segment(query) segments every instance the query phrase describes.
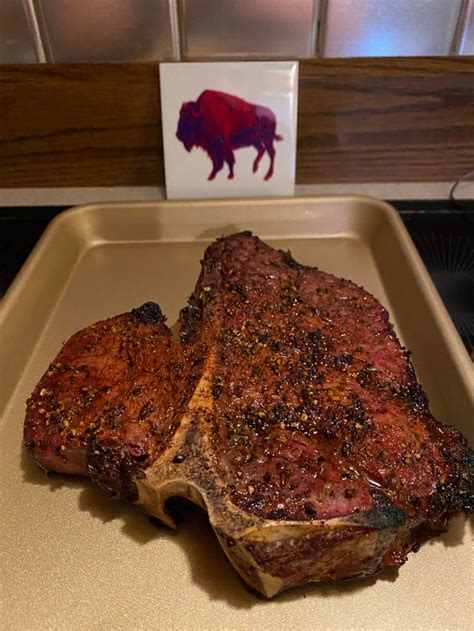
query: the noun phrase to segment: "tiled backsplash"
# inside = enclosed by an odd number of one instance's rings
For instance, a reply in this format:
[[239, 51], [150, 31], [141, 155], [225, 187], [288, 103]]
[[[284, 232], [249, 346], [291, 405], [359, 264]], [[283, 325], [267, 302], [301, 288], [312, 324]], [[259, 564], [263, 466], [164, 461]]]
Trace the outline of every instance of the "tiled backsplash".
[[0, 63], [63, 62], [97, 62], [196, 59], [347, 57], [466, 54], [474, 54], [474, 0], [89, 0], [0, 0]]
[[36, 0], [38, 24], [47, 60], [54, 62], [97, 62], [104, 61], [117, 62], [141, 60], [173, 60], [178, 53], [173, 44], [172, 23], [170, 12], [174, 10], [172, 3], [165, 0]]
[[347, 57], [449, 55], [461, 10], [462, 0], [336, 0], [328, 3], [322, 33], [322, 54], [327, 57]]
[[294, 0], [290, 1], [258, 0], [179, 0], [178, 4], [181, 33], [182, 55], [185, 59], [271, 56], [272, 57], [294, 57], [301, 58], [310, 57], [314, 54], [318, 3], [311, 0]]

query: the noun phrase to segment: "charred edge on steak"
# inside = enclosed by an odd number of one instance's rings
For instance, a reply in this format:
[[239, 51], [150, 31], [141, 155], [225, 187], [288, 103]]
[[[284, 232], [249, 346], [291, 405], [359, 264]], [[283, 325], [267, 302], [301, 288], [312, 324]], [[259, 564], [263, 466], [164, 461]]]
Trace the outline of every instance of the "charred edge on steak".
[[139, 307], [132, 310], [132, 314], [134, 315], [147, 324], [157, 324], [162, 323], [166, 320], [158, 304], [150, 301], [145, 303]]
[[461, 498], [462, 508], [468, 513], [474, 513], [474, 450], [468, 446], [467, 459], [467, 468], [469, 479], [469, 487], [463, 494], [461, 491]]
[[316, 270], [319, 268], [312, 266], [308, 266], [300, 263], [294, 259], [290, 251], [289, 250], [283, 253], [283, 260], [291, 269], [296, 270]]
[[135, 485], [132, 479], [138, 479], [142, 477], [143, 473], [138, 463], [120, 446], [101, 445], [97, 440], [93, 440], [89, 446], [87, 453], [87, 465], [89, 473], [93, 481], [104, 490], [109, 493], [111, 497], [123, 499], [134, 502], [138, 499], [138, 493]]
[[[243, 237], [250, 237], [254, 238], [254, 236], [252, 232], [248, 230], [245, 230], [231, 235], [234, 240], [234, 238]], [[229, 237], [228, 235], [222, 235], [222, 236], [216, 239], [214, 243], [219, 243], [223, 241], [225, 241], [230, 238]]]
[[349, 519], [351, 523], [373, 530], [381, 530], [392, 527], [400, 526], [406, 521], [406, 517], [405, 513], [402, 509], [394, 507], [389, 507], [385, 508], [376, 508], [352, 515]]

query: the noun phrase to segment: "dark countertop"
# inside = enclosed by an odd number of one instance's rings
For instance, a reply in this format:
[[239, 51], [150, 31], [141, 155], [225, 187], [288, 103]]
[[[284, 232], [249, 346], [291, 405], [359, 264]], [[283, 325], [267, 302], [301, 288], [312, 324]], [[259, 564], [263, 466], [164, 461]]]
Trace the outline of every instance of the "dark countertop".
[[[463, 209], [456, 208], [449, 201], [391, 201], [400, 214], [470, 354], [474, 359], [474, 203]], [[51, 219], [67, 207], [18, 207], [0, 208], [0, 297], [4, 294]]]

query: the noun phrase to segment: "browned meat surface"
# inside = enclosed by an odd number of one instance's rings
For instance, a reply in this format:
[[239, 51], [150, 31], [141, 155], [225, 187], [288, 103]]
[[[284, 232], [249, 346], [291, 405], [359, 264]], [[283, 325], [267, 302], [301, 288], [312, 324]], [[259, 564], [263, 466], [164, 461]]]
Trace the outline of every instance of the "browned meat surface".
[[[466, 465], [466, 443], [454, 429], [437, 423], [429, 412], [427, 399], [417, 381], [406, 351], [399, 344], [386, 311], [375, 298], [351, 282], [294, 263], [290, 256], [272, 249], [256, 239], [245, 238], [236, 255], [236, 241], [223, 240], [207, 250], [201, 287], [202, 317], [201, 334], [218, 359], [212, 372], [213, 428], [216, 462], [222, 477], [228, 481], [232, 500], [243, 509], [266, 518], [304, 520], [345, 515], [374, 507], [397, 505], [409, 515], [428, 517], [442, 506], [447, 510], [459, 508], [461, 500], [456, 491], [462, 488]], [[214, 340], [204, 323], [219, 321], [218, 335]]]
[[36, 388], [28, 404], [24, 435], [27, 449], [46, 470], [89, 475], [112, 494], [135, 500], [148, 512], [171, 524], [165, 505], [167, 497], [180, 494], [204, 506], [230, 560], [249, 584], [269, 595], [301, 582], [371, 574], [388, 565], [402, 565], [407, 552], [433, 533], [444, 529], [450, 516], [472, 507], [472, 460], [467, 442], [456, 430], [433, 419], [407, 353], [399, 344], [383, 305], [356, 284], [296, 263], [287, 252], [276, 251], [247, 232], [218, 240], [207, 249], [197, 287], [180, 317], [178, 333], [172, 336], [157, 305], [151, 302], [129, 313], [92, 325], [72, 337], [63, 347]]
[[[195, 387], [198, 374], [187, 354], [179, 349], [179, 359], [159, 306], [153, 303], [147, 303], [127, 314], [123, 314], [92, 325], [74, 335], [63, 347], [44, 375], [27, 404], [27, 419], [25, 425], [25, 443], [40, 465], [46, 469], [62, 473], [89, 475], [113, 495], [132, 499], [137, 496], [131, 478], [160, 455], [176, 430], [187, 402]], [[186, 370], [179, 362], [186, 361]]]

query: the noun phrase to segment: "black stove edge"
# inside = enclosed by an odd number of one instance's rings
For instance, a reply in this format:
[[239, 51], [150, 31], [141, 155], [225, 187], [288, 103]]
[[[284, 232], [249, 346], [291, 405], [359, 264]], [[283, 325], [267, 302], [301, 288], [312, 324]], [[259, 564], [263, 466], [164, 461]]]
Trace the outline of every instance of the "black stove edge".
[[[434, 212], [441, 213], [474, 213], [474, 199], [456, 202], [447, 199], [427, 200], [403, 200], [395, 199], [386, 201], [393, 206], [401, 213], [411, 212], [418, 213]], [[74, 207], [74, 204], [70, 205], [52, 205], [30, 206], [0, 206], [0, 219], [7, 219], [11, 218], [18, 219], [39, 219], [52, 217], [66, 209]]]
[[440, 199], [438, 200], [385, 200], [390, 204], [401, 214], [409, 213], [420, 214], [430, 213], [443, 214], [474, 214], [474, 200], [465, 200], [456, 202], [446, 199]]
[[56, 216], [56, 215], [74, 206], [57, 206], [50, 205], [46, 206], [16, 206], [0, 207], [0, 221], [26, 221], [31, 220], [42, 221], [49, 220]]

